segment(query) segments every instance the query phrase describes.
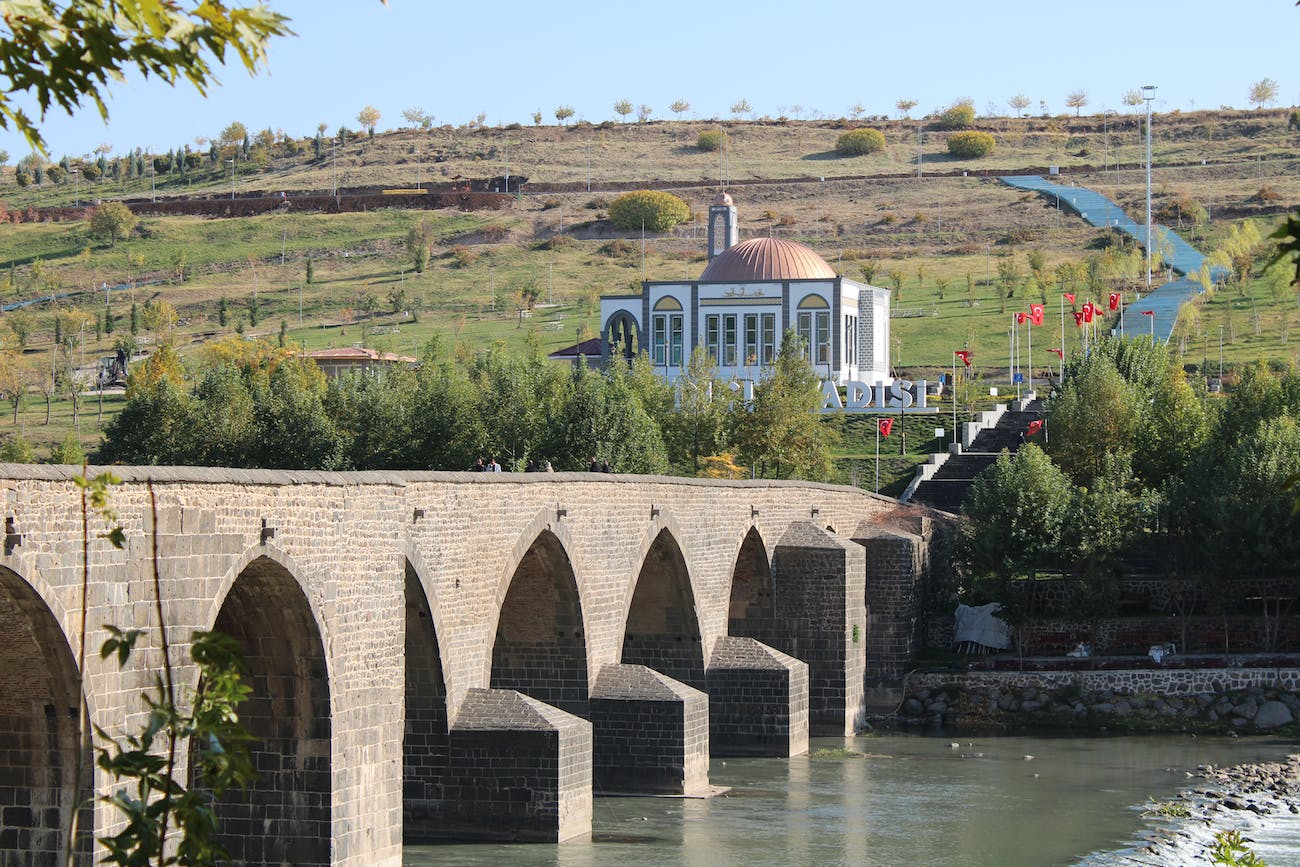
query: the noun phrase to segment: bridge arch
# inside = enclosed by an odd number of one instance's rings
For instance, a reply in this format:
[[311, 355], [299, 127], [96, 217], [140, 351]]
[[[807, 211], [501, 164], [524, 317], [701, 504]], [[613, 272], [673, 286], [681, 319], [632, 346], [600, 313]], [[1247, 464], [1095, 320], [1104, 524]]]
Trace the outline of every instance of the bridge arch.
[[664, 509], [654, 520], [641, 541], [625, 595], [621, 663], [641, 664], [699, 689], [704, 690], [704, 651], [699, 613], [692, 581], [696, 574], [680, 541], [684, 536], [674, 517]]
[[775, 590], [771, 566], [772, 556], [770, 548], [757, 524], [751, 524], [738, 545], [734, 558], [728, 601], [728, 635], [751, 638], [771, 644], [779, 628], [777, 620]]
[[449, 749], [449, 719], [446, 663], [441, 652], [442, 616], [437, 596], [422, 577], [429, 573], [417, 551], [408, 544], [405, 559], [404, 599], [405, 609], [404, 647], [405, 672], [402, 791], [403, 835], [408, 840], [425, 839], [438, 834], [442, 817]]
[[590, 667], [587, 615], [571, 553], [574, 549], [568, 531], [553, 509], [542, 509], [519, 538], [498, 584], [496, 613], [487, 680], [491, 688], [515, 690], [579, 716], [588, 716]]
[[[88, 858], [93, 842], [93, 810], [89, 803], [93, 788], [94, 764], [90, 749], [81, 747], [77, 722], [80, 709], [79, 681], [73, 647], [51, 605], [33, 583], [9, 566], [0, 566], [0, 803], [15, 806], [5, 807], [6, 850], [25, 853], [31, 864], [59, 862], [74, 811], [78, 811], [78, 847]], [[79, 751], [81, 764], [81, 780], [75, 779]]]
[[231, 636], [242, 645], [252, 693], [238, 708], [244, 728], [257, 739], [252, 752], [258, 779], [246, 789], [228, 792], [213, 806], [222, 832], [218, 838], [234, 862], [329, 864], [331, 856], [332, 772], [332, 691], [324, 623], [299, 572], [285, 552], [265, 544], [242, 555], [223, 581], [211, 628]]

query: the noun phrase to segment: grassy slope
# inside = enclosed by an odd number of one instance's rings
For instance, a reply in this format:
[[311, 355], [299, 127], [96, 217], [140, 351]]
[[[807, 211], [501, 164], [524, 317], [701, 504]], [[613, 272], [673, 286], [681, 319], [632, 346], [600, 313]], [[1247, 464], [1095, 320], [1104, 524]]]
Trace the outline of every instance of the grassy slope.
[[[62, 291], [172, 274], [176, 254], [183, 250], [192, 276], [182, 284], [150, 286], [112, 296], [112, 307], [123, 325], [131, 299], [166, 298], [182, 313], [181, 340], [188, 344], [231, 331], [256, 291], [263, 320], [249, 332], [275, 334], [284, 319], [293, 338], [310, 348], [353, 343], [363, 338], [357, 316], [366, 293], [376, 298], [381, 335], [370, 334], [370, 343], [412, 354], [433, 334], [471, 349], [494, 339], [516, 344], [530, 331], [550, 350], [595, 327], [592, 299], [642, 279], [674, 279], [699, 273], [703, 262], [700, 227], [688, 226], [647, 240], [643, 267], [638, 237], [623, 254], [611, 255], [607, 244], [617, 235], [599, 218], [612, 193], [525, 195], [507, 212], [477, 214], [389, 211], [339, 215], [279, 214], [247, 219], [145, 218], [137, 237], [112, 249], [93, 244], [80, 223], [12, 224], [0, 231], [0, 279], [12, 272], [18, 285], [3, 301], [49, 294], [30, 280], [30, 261], [39, 256]], [[857, 278], [862, 261], [878, 262], [878, 285], [896, 269], [905, 279], [894, 325], [896, 363], [919, 377], [946, 369], [954, 347], [968, 345], [991, 385], [1005, 377], [1008, 318], [987, 279], [1003, 256], [1014, 256], [1023, 270], [1027, 248], [1043, 249], [1050, 267], [1063, 260], [1080, 260], [1101, 234], [1043, 200], [977, 177], [835, 180], [835, 176], [909, 170], [916, 152], [913, 126], [896, 122], [886, 125], [891, 144], [885, 154], [845, 160], [827, 154], [839, 130], [820, 125], [732, 125], [731, 178], [827, 176], [824, 182], [734, 187], [744, 236], [773, 233], [810, 243], [843, 273]], [[444, 161], [422, 160], [423, 177], [482, 176], [503, 171], [507, 137], [511, 170], [537, 180], [583, 181], [590, 163], [593, 178], [716, 178], [718, 155], [699, 154], [691, 145], [702, 124], [664, 124], [605, 129], [441, 130], [380, 135], [374, 143], [348, 146], [341, 158], [341, 183], [411, 183], [417, 149]], [[1271, 187], [1283, 207], [1300, 201], [1300, 183], [1283, 112], [1164, 116], [1157, 122], [1156, 162], [1211, 160], [1219, 164], [1157, 168], [1156, 202], [1185, 192], [1209, 206], [1213, 218], [1253, 213], [1260, 188]], [[977, 164], [981, 171], [1040, 164], [1141, 160], [1139, 129], [1132, 117], [1113, 120], [1108, 137], [1098, 118], [992, 122], [1001, 142], [998, 155]], [[1295, 320], [1291, 293], [1276, 298], [1258, 284], [1249, 298], [1221, 292], [1206, 305], [1187, 341], [1188, 362], [1200, 362], [1208, 336], [1216, 364], [1218, 327], [1237, 336], [1224, 347], [1226, 360], [1294, 359], [1293, 344], [1282, 339], [1284, 317]], [[298, 189], [330, 185], [329, 165], [285, 158], [272, 161], [265, 174], [240, 178], [241, 188]], [[1145, 175], [1138, 169], [1071, 176], [1117, 199], [1141, 220]], [[400, 243], [411, 224], [424, 220], [434, 241], [434, 259], [424, 274], [414, 274]], [[37, 398], [22, 419], [28, 436], [45, 444], [62, 438], [66, 424], [43, 429], [44, 403]], [[53, 204], [73, 190], [22, 190], [0, 183], [0, 196], [12, 204]], [[553, 302], [521, 322], [510, 298], [531, 283]], [[34, 366], [47, 357], [53, 319], [48, 305], [40, 305], [32, 348]], [[388, 294], [399, 288], [422, 313], [417, 323], [388, 311]], [[1059, 341], [1054, 288], [1049, 293], [1049, 327], [1035, 335], [1054, 347]], [[1190, 238], [1207, 250], [1225, 227], [1218, 221]], [[712, 188], [682, 192], [697, 212], [705, 211]], [[844, 453], [874, 456], [873, 444], [848, 436]], [[224, 295], [233, 305], [228, 328], [217, 325], [217, 300]], [[942, 135], [933, 133], [926, 164], [941, 165]], [[111, 340], [87, 341], [87, 358], [108, 352]], [[567, 246], [547, 250], [541, 242], [560, 233], [574, 238]], [[81, 198], [106, 195], [109, 184], [81, 185]], [[98, 310], [103, 302], [98, 294], [64, 303]], [[315, 260], [315, 282], [304, 287], [305, 256]], [[468, 249], [473, 262], [458, 262], [451, 250]], [[945, 299], [938, 299], [937, 280], [950, 280]], [[923, 446], [920, 432], [909, 437], [909, 451]], [[83, 434], [94, 437], [94, 425], [82, 417]], [[977, 284], [968, 296], [966, 275]]]

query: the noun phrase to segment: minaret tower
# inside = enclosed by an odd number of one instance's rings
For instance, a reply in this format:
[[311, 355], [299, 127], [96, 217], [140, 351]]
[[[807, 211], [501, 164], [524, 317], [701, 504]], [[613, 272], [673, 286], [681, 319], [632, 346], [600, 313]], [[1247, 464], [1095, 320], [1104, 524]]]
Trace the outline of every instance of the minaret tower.
[[710, 261], [730, 247], [738, 243], [739, 237], [738, 233], [737, 210], [730, 195], [724, 191], [718, 194], [709, 210], [708, 245], [708, 257]]

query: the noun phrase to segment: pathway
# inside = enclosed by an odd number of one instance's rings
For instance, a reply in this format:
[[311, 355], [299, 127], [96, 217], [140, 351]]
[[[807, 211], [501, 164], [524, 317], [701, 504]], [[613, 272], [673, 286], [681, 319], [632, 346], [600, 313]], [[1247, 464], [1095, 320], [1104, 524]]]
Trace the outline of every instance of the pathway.
[[[1127, 331], [1134, 334], [1149, 331], [1157, 338], [1166, 342], [1170, 340], [1181, 306], [1204, 290], [1194, 277], [1201, 269], [1205, 260], [1203, 255], [1173, 231], [1153, 224], [1154, 229], [1159, 230], [1172, 248], [1172, 268], [1183, 276], [1164, 285], [1123, 309], [1122, 315]], [[1056, 184], [1040, 176], [1003, 176], [998, 180], [1011, 187], [1035, 192], [1058, 201], [1058, 207], [1067, 207], [1093, 226], [1119, 228], [1146, 248], [1146, 226], [1135, 222], [1116, 204], [1097, 192], [1085, 188]], [[1216, 266], [1211, 272], [1216, 283], [1226, 276], [1226, 269]], [[1155, 315], [1149, 318], [1142, 314], [1151, 310]], [[1158, 240], [1162, 236], [1154, 231]]]

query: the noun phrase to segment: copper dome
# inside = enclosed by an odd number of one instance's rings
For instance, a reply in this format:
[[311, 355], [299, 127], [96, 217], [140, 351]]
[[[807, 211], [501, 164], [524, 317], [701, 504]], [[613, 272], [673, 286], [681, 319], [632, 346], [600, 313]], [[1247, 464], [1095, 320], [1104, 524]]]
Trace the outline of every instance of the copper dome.
[[738, 282], [766, 280], [833, 279], [837, 274], [826, 261], [810, 248], [802, 244], [771, 237], [760, 237], [737, 244], [727, 249], [712, 260], [700, 276], [700, 281]]

